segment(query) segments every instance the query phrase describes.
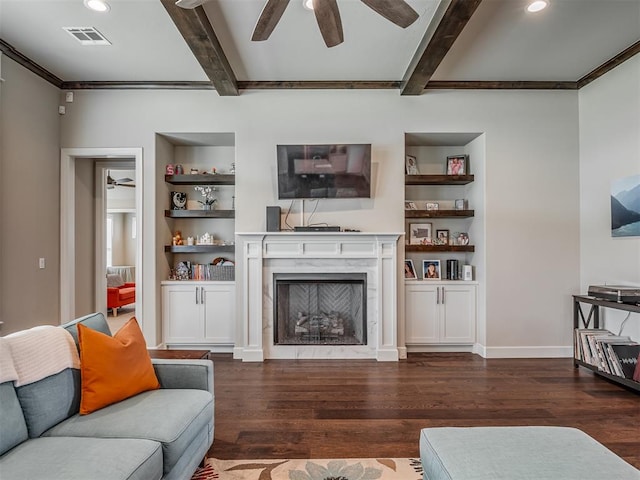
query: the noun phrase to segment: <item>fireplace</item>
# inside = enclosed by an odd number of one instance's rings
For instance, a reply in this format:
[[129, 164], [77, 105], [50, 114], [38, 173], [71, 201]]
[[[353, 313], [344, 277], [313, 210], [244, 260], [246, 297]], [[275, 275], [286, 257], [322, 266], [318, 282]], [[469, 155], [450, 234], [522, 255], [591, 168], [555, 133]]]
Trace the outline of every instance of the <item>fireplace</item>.
[[366, 282], [366, 273], [335, 273], [301, 274], [275, 273], [273, 277], [274, 293], [274, 345], [367, 345]]
[[[240, 288], [237, 342], [234, 348], [234, 357], [247, 361], [262, 361], [266, 359], [374, 359], [381, 361], [394, 361], [406, 357], [404, 348], [398, 346], [397, 281], [399, 273], [397, 258], [397, 244], [400, 234], [394, 233], [328, 232], [257, 232], [259, 233], [236, 233], [237, 247], [236, 287]], [[338, 295], [350, 296], [349, 304], [354, 304], [346, 310], [328, 299], [335, 298], [337, 292], [327, 293], [322, 290], [344, 288]], [[292, 302], [291, 297], [307, 297], [305, 303]], [[278, 327], [277, 316], [287, 321]], [[290, 298], [278, 302], [278, 295]], [[302, 285], [291, 285], [291, 280], [296, 280]]]

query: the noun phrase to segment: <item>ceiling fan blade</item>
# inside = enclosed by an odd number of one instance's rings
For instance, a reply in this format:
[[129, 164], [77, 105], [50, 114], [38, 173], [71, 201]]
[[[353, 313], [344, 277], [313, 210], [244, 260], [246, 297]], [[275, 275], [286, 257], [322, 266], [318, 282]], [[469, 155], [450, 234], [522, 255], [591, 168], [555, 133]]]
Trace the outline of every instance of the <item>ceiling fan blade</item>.
[[412, 7], [403, 0], [360, 0], [369, 7], [388, 20], [403, 28], [408, 27], [418, 19], [419, 15]]
[[314, 0], [314, 10], [317, 22], [321, 33], [327, 47], [332, 47], [341, 44], [344, 40], [341, 19], [338, 7], [336, 0]]
[[264, 7], [253, 32], [252, 41], [263, 41], [268, 39], [282, 16], [290, 0], [268, 0]]

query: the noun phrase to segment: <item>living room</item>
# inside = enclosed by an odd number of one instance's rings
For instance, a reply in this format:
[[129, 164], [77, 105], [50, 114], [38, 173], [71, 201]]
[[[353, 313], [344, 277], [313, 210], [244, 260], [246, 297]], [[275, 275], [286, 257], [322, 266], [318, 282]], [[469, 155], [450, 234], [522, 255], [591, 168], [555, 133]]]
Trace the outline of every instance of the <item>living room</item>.
[[[105, 155], [122, 150], [135, 151], [137, 184], [141, 191], [138, 224], [142, 236], [138, 259], [137, 315], [149, 347], [163, 347], [161, 283], [168, 279], [170, 262], [164, 250], [172, 234], [162, 213], [170, 205], [164, 175], [175, 147], [163, 135], [233, 133], [235, 173], [235, 234], [266, 232], [265, 206], [278, 205], [286, 212], [292, 204], [278, 199], [276, 173], [276, 146], [280, 144], [327, 144], [360, 143], [372, 145], [372, 195], [370, 199], [321, 200], [313, 214], [313, 221], [371, 233], [399, 234], [396, 272], [397, 276], [397, 349], [405, 348], [403, 267], [406, 133], [473, 133], [483, 137], [481, 156], [470, 156], [470, 168], [483, 192], [483, 207], [473, 219], [483, 225], [484, 236], [472, 240], [479, 246], [470, 260], [476, 267], [478, 286], [476, 359], [519, 358], [570, 359], [573, 354], [572, 295], [585, 293], [589, 285], [613, 284], [640, 285], [640, 245], [637, 237], [612, 238], [610, 220], [611, 182], [639, 174], [640, 88], [640, 58], [637, 54], [580, 89], [463, 89], [429, 90], [418, 96], [403, 96], [393, 89], [245, 90], [237, 97], [220, 96], [215, 90], [107, 89], [76, 89], [72, 103], [65, 103], [65, 92], [2, 54], [0, 93], [2, 97], [2, 154], [0, 190], [3, 202], [0, 242], [0, 317], [3, 335], [42, 324], [58, 325], [91, 311], [76, 311], [72, 293], [60, 277], [62, 244], [61, 201], [67, 194], [60, 182], [67, 172], [61, 166], [61, 151], [84, 158], [99, 150]], [[236, 245], [236, 312], [242, 312], [243, 278], [241, 246]], [[625, 317], [619, 312], [606, 312], [607, 329], [618, 332]], [[316, 202], [307, 202], [305, 219], [300, 218], [300, 203], [293, 203], [292, 221], [297, 225], [307, 221]], [[624, 333], [640, 341], [640, 324], [635, 313], [625, 325]], [[74, 269], [74, 284], [88, 281]], [[237, 318], [239, 346], [244, 319]], [[38, 269], [38, 258], [46, 258], [46, 268]], [[226, 161], [216, 166], [222, 172], [231, 165]], [[60, 105], [67, 107], [64, 116], [57, 113]]]

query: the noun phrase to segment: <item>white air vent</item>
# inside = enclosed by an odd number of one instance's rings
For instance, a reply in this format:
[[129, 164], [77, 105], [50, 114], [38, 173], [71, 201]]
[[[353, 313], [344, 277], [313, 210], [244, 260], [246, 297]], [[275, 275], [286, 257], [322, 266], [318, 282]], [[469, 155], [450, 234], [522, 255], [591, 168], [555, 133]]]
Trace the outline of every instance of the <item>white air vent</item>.
[[83, 45], [112, 45], [98, 30], [93, 27], [61, 27], [66, 31], [75, 38]]

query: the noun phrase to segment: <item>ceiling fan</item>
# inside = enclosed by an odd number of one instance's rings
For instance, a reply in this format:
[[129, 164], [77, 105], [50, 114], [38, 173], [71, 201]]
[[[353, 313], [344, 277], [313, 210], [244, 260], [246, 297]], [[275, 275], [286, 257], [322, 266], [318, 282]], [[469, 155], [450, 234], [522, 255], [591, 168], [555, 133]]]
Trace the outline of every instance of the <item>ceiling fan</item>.
[[130, 182], [133, 182], [134, 180], [130, 178], [126, 177], [117, 180], [111, 177], [110, 173], [108, 170], [107, 175], [106, 183], [107, 183], [106, 189], [114, 189], [116, 186], [121, 187], [126, 187], [135, 188], [135, 184]]
[[[312, 0], [313, 8], [320, 31], [327, 47], [331, 47], [341, 44], [344, 40], [340, 14], [336, 0]], [[407, 27], [416, 21], [419, 15], [405, 0], [360, 0], [366, 5], [391, 22], [403, 28]], [[289, 3], [289, 0], [267, 0], [253, 33], [252, 41], [263, 41], [268, 39], [281, 17]], [[177, 0], [176, 5], [183, 8], [192, 9], [204, 3], [208, 0]]]
[[[344, 42], [342, 26], [337, 0], [313, 0], [313, 8], [320, 31], [327, 47], [332, 47]], [[419, 15], [405, 0], [360, 0], [367, 6], [388, 20], [404, 29], [416, 21]], [[262, 41], [268, 39], [281, 17], [290, 0], [267, 0], [253, 33], [252, 41]]]

